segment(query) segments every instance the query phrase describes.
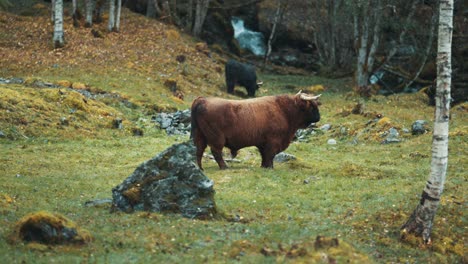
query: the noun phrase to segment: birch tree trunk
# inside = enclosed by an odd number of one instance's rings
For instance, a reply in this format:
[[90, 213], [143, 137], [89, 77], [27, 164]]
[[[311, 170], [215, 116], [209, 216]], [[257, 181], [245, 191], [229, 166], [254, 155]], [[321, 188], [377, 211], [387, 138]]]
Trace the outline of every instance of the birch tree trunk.
[[77, 8], [77, 0], [72, 0], [72, 15], [73, 23], [74, 27], [79, 27], [79, 20]]
[[161, 15], [161, 11], [158, 4], [157, 0], [148, 0], [147, 3], [147, 9], [146, 16], [148, 17], [155, 18], [159, 18]]
[[92, 18], [93, 20], [93, 13], [95, 0], [86, 0], [85, 21], [85, 27], [91, 27], [93, 23]]
[[381, 24], [381, 19], [382, 15], [380, 15], [380, 12], [382, 12], [382, 2], [379, 0], [377, 0], [375, 11], [373, 12], [374, 16], [374, 20], [373, 37], [372, 43], [370, 49], [368, 53], [367, 64], [368, 73], [367, 76], [368, 78], [374, 66], [375, 58], [375, 56], [380, 42]]
[[108, 31], [111, 32], [119, 32], [120, 28], [120, 22], [121, 4], [121, 0], [109, 0], [109, 12]]
[[120, 32], [120, 28], [121, 14], [122, 0], [117, 0], [117, 4], [116, 19], [114, 31], [116, 32]]
[[55, 0], [54, 7], [54, 25], [53, 44], [54, 48], [60, 48], [64, 46], [64, 41], [63, 20], [63, 0]]
[[357, 53], [356, 81], [357, 89], [362, 89], [362, 87], [366, 87], [368, 83], [368, 73], [366, 65], [367, 59], [367, 48], [369, 36], [368, 34], [369, 22], [369, 16], [367, 16], [367, 12], [368, 5], [358, 6], [359, 10], [356, 12], [354, 20], [357, 25], [355, 25], [355, 34], [358, 38]]
[[267, 50], [265, 54], [263, 65], [263, 68], [265, 68], [265, 66], [268, 60], [272, 50], [272, 44], [276, 31], [277, 24], [279, 23], [281, 12], [282, 2], [283, 1], [279, 0], [277, 2], [277, 9], [275, 15], [273, 24], [272, 28], [267, 44]]
[[426, 185], [422, 193], [420, 202], [415, 209], [409, 219], [402, 227], [402, 237], [408, 233], [412, 233], [418, 236], [422, 236], [424, 243], [429, 244], [432, 242], [430, 237], [433, 225], [433, 221], [440, 202], [441, 195], [443, 191], [445, 182], [448, 158], [448, 143], [449, 121], [450, 98], [451, 78], [451, 49], [453, 25], [453, 0], [440, 0], [439, 9], [438, 48], [437, 59], [437, 77], [436, 104], [432, 145], [432, 150], [431, 171]]
[[[354, 14], [359, 17], [354, 17], [355, 29], [354, 37], [357, 37], [357, 54], [356, 77], [356, 90], [361, 96], [366, 97], [371, 96], [371, 89], [369, 86], [369, 78], [374, 66], [376, 52], [380, 41], [381, 21], [382, 4], [380, 0], [375, 1], [369, 0], [362, 4], [357, 3], [358, 11]], [[372, 31], [369, 26], [373, 23]]]
[[162, 7], [163, 5], [163, 9], [164, 19], [166, 20], [171, 24], [175, 23], [174, 22], [171, 10], [171, 8], [168, 1], [167, 0], [163, 0]]
[[111, 32], [114, 30], [115, 26], [115, 0], [109, 0], [109, 10], [108, 27], [108, 31]]
[[201, 33], [205, 19], [208, 9], [210, 0], [196, 0], [195, 20], [193, 25], [192, 34], [197, 37], [199, 37]]

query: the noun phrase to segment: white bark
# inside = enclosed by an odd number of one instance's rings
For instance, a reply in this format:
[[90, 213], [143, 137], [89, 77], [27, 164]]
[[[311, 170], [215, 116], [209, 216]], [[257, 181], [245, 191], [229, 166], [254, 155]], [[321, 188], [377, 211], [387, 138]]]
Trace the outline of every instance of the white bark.
[[77, 11], [77, 0], [72, 0], [72, 14], [73, 24], [75, 27], [79, 27], [79, 21], [78, 21], [79, 19]]
[[60, 48], [64, 46], [64, 41], [63, 20], [63, 0], [55, 0], [54, 7], [54, 25], [53, 44], [54, 48]]
[[120, 24], [121, 4], [121, 0], [109, 0], [109, 12], [108, 31], [111, 32], [119, 32], [120, 28]]
[[111, 32], [114, 30], [115, 26], [115, 0], [109, 0], [109, 12], [108, 27], [108, 31]]
[[205, 19], [208, 9], [210, 0], [196, 0], [195, 20], [192, 32], [194, 36], [198, 37], [201, 33]]
[[448, 159], [448, 143], [449, 121], [450, 98], [451, 76], [451, 53], [453, 22], [453, 0], [440, 0], [439, 9], [438, 51], [437, 58], [437, 74], [436, 107], [435, 111], [432, 150], [431, 171], [420, 201], [410, 218], [402, 227], [404, 233], [414, 233], [422, 236], [425, 243], [431, 243], [430, 235], [432, 230], [433, 222], [440, 200], [444, 188]]
[[367, 4], [363, 6], [357, 6], [360, 10], [354, 15], [359, 16], [353, 20], [358, 24], [355, 27], [355, 36], [358, 36], [357, 64], [356, 75], [356, 84], [358, 88], [366, 87], [368, 83], [368, 71], [366, 66], [367, 58], [367, 51], [369, 35], [368, 28], [369, 30], [369, 16], [367, 16], [367, 8], [369, 8]]
[[372, 72], [373, 67], [375, 60], [375, 55], [379, 45], [380, 41], [381, 18], [382, 16], [380, 13], [382, 9], [382, 7], [381, 9], [382, 4], [380, 0], [377, 0], [376, 7], [376, 11], [372, 12], [374, 16], [374, 20], [373, 39], [372, 44], [370, 49], [369, 52], [367, 60], [367, 70], [368, 74], [367, 75], [369, 78], [369, 73]]
[[74, 16], [76, 12], [77, 8], [77, 0], [72, 0], [72, 16]]
[[93, 12], [95, 4], [95, 0], [86, 0], [85, 21], [85, 26], [87, 27], [91, 27], [93, 23], [92, 19], [93, 17]]
[[282, 1], [280, 0], [278, 0], [277, 3], [277, 8], [271, 32], [268, 40], [267, 47], [267, 51], [264, 58], [264, 68], [265, 66], [267, 61], [271, 53], [272, 49], [272, 43], [276, 32], [276, 28], [280, 18], [281, 12]]

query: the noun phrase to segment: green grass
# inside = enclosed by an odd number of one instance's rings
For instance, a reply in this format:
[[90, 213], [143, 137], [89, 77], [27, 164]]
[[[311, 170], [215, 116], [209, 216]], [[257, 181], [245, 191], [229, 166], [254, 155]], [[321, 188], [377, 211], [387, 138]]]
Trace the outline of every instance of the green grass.
[[[165, 24], [132, 13], [123, 9], [124, 28], [119, 34], [107, 34], [104, 39], [95, 39], [86, 28], [73, 28], [69, 20], [65, 24], [67, 44], [64, 49], [50, 50], [50, 31], [43, 27], [51, 19], [47, 14], [29, 17], [0, 13], [1, 64], [0, 77], [23, 77], [30, 83], [35, 79], [57, 83], [64, 80], [86, 84], [90, 91], [111, 93], [115, 96], [86, 99], [76, 91], [65, 89], [41, 89], [25, 85], [0, 85], [0, 131], [6, 135], [0, 138], [0, 258], [3, 263], [332, 263], [334, 258], [338, 263], [466, 263], [467, 205], [468, 124], [466, 103], [451, 109], [449, 161], [447, 179], [440, 207], [435, 219], [432, 246], [421, 246], [421, 240], [399, 241], [400, 228], [417, 204], [429, 173], [431, 149], [431, 134], [414, 136], [400, 132], [418, 119], [428, 120], [432, 128], [433, 108], [426, 105], [427, 98], [421, 94], [403, 94], [387, 97], [377, 96], [364, 100], [352, 95], [352, 79], [328, 79], [317, 76], [276, 75], [258, 71], [259, 79], [265, 81], [257, 96], [312, 90], [310, 86], [323, 85], [320, 124], [330, 123], [332, 130], [309, 137], [308, 142], [293, 142], [286, 152], [297, 157], [295, 161], [276, 165], [272, 171], [260, 168], [260, 158], [255, 148], [242, 149], [237, 157], [242, 162], [229, 164], [229, 170], [221, 171], [213, 160], [204, 159], [205, 174], [215, 182], [217, 208], [226, 218], [204, 221], [183, 218], [179, 215], [138, 212], [132, 214], [110, 213], [110, 204], [86, 208], [85, 201], [111, 197], [111, 190], [129, 176], [138, 165], [178, 142], [188, 140], [188, 136], [172, 137], [157, 129], [150, 120], [157, 112], [189, 108], [193, 99], [201, 95], [241, 99], [225, 92], [223, 58], [213, 52], [208, 56], [196, 48], [197, 41]], [[11, 244], [7, 242], [17, 222], [24, 216], [41, 210], [61, 214], [92, 234], [94, 241], [82, 246], [42, 246], [35, 244]], [[398, 128], [404, 142], [381, 146], [382, 135], [391, 127]], [[339, 238], [340, 247], [315, 250], [316, 237]], [[164, 82], [175, 81], [185, 100], [176, 99]], [[122, 117], [124, 130], [112, 129], [112, 120]], [[351, 114], [358, 101], [364, 104], [363, 115]], [[134, 128], [145, 132], [143, 137], [131, 136]], [[237, 86], [236, 93], [245, 96], [245, 89]], [[178, 55], [186, 56], [185, 63], [177, 63]], [[337, 145], [327, 145], [329, 138], [337, 140]], [[382, 115], [386, 122], [372, 121]], [[105, 22], [96, 28], [105, 32]], [[48, 8], [36, 8], [42, 12]]]
[[[346, 80], [331, 81], [313, 77], [291, 77], [264, 75], [263, 79], [268, 80], [260, 95], [284, 92], [288, 84], [298, 88], [318, 84], [329, 86], [322, 98], [322, 123], [332, 123], [332, 130], [310, 137], [308, 142], [293, 142], [286, 151], [299, 159], [286, 163], [276, 163], [273, 171], [260, 168], [260, 158], [255, 148], [242, 149], [239, 154], [240, 163], [231, 163], [228, 170], [220, 171], [214, 161], [207, 159], [203, 161], [206, 175], [215, 182], [217, 208], [227, 216], [239, 216], [240, 222], [222, 220], [205, 221], [186, 219], [180, 216], [141, 212], [130, 214], [110, 212], [110, 206], [84, 207], [86, 201], [111, 197], [111, 189], [128, 177], [138, 165], [175, 143], [185, 141], [188, 137], [171, 137], [144, 122], [145, 136], [137, 137], [102, 126], [97, 129], [98, 136], [86, 137], [29, 136], [29, 138], [0, 139], [0, 179], [2, 183], [0, 190], [0, 234], [5, 238], [11, 233], [16, 222], [26, 214], [41, 210], [63, 214], [94, 235], [94, 242], [80, 247], [58, 246], [37, 249], [33, 246], [8, 244], [6, 239], [0, 239], [0, 254], [4, 263], [87, 263], [142, 263], [146, 262], [209, 263], [239, 262], [249, 263], [296, 262], [321, 262], [320, 258], [309, 255], [305, 257], [289, 256], [295, 247], [314, 253], [313, 243], [318, 235], [337, 238], [353, 247], [349, 252], [328, 253], [340, 262], [415, 263], [451, 263], [462, 262], [466, 240], [467, 161], [466, 110], [459, 108], [452, 109], [450, 149], [448, 176], [441, 205], [437, 214], [433, 231], [434, 245], [421, 250], [417, 243], [402, 242], [399, 238], [399, 230], [417, 204], [429, 173], [431, 140], [431, 133], [419, 136], [403, 135], [404, 143], [380, 145], [380, 126], [366, 127], [365, 123], [373, 118], [360, 115], [342, 115], [343, 111], [352, 109], [358, 99], [345, 93]], [[412, 122], [417, 119], [431, 120], [432, 108], [425, 105], [419, 94], [388, 97], [377, 97], [366, 102], [366, 111], [381, 113], [390, 118], [393, 126], [410, 128]], [[145, 107], [127, 108], [109, 103], [135, 123], [137, 116], [148, 118]], [[339, 144], [331, 146], [326, 143], [329, 138], [335, 138]], [[354, 251], [366, 255], [369, 259], [356, 258]], [[267, 247], [275, 253], [268, 256], [261, 251]], [[346, 127], [348, 132], [342, 135], [341, 127]], [[131, 86], [127, 94], [132, 100]]]

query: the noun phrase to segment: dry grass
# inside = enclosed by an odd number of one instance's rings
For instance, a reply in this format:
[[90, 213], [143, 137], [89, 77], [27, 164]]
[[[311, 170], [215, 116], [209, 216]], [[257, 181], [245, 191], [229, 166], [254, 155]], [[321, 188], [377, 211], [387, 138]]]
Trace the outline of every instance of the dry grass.
[[[111, 197], [111, 189], [123, 181], [137, 166], [173, 144], [189, 137], [170, 137], [155, 128], [150, 117], [160, 110], [187, 109], [193, 97], [200, 95], [215, 95], [234, 98], [223, 91], [222, 59], [213, 54], [211, 58], [196, 50], [196, 41], [181, 33], [177, 36], [172, 28], [155, 21], [124, 11], [122, 32], [106, 34], [104, 39], [93, 38], [87, 29], [66, 27], [68, 44], [64, 49], [54, 51], [48, 47], [51, 26], [47, 26], [47, 17], [22, 17], [0, 12], [0, 77], [19, 77], [63, 84], [82, 83], [88, 91], [98, 96], [89, 98], [70, 88], [38, 88], [31, 85], [0, 85], [0, 130], [7, 136], [0, 139], [0, 234], [4, 238], [14, 230], [17, 221], [26, 215], [41, 210], [62, 214], [90, 232], [95, 240], [88, 245], [73, 247], [46, 247], [7, 243], [5, 239], [0, 240], [0, 254], [5, 263], [58, 263], [80, 262], [115, 263], [169, 262], [178, 263], [270, 263], [274, 262], [337, 263], [457, 263], [466, 262], [467, 149], [467, 105], [459, 105], [452, 109], [449, 167], [442, 203], [435, 220], [432, 246], [422, 248], [419, 240], [399, 241], [399, 229], [416, 205], [428, 175], [431, 151], [431, 133], [415, 136], [400, 132], [418, 119], [428, 120], [431, 128], [433, 111], [422, 94], [407, 94], [387, 97], [377, 96], [365, 102], [351, 94], [351, 80], [332, 80], [308, 76], [284, 76], [260, 74], [265, 83], [257, 95], [289, 93], [319, 85], [323, 88], [320, 124], [331, 123], [332, 130], [309, 137], [308, 142], [294, 142], [286, 151], [298, 158], [295, 162], [276, 164], [273, 170], [260, 169], [260, 157], [254, 148], [242, 149], [239, 154], [240, 163], [232, 163], [230, 169], [221, 172], [214, 161], [204, 160], [205, 172], [215, 183], [217, 208], [238, 222], [186, 220], [180, 216], [142, 212], [131, 214], [109, 213], [109, 205], [85, 207], [85, 201]], [[382, 135], [390, 127], [398, 127], [403, 143], [381, 145]], [[164, 84], [170, 77], [185, 94], [184, 100], [175, 97]], [[124, 130], [111, 128], [113, 118], [123, 118]], [[131, 136], [133, 127], [145, 131], [142, 137]], [[353, 110], [358, 102], [363, 104], [362, 112], [354, 115]], [[175, 57], [182, 54], [188, 57], [185, 63], [179, 63]], [[337, 145], [327, 145], [329, 138], [336, 139]], [[374, 121], [377, 114], [386, 118]]]

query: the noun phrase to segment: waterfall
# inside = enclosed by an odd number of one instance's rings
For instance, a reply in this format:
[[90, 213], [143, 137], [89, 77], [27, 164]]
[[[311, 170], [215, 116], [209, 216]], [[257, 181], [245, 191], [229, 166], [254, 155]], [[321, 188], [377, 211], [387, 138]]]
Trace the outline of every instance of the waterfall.
[[250, 50], [253, 53], [258, 56], [262, 56], [265, 55], [266, 49], [265, 45], [264, 36], [259, 32], [252, 31], [244, 27], [244, 21], [237, 17], [232, 17], [231, 22], [234, 29], [234, 36], [238, 41], [241, 48]]

